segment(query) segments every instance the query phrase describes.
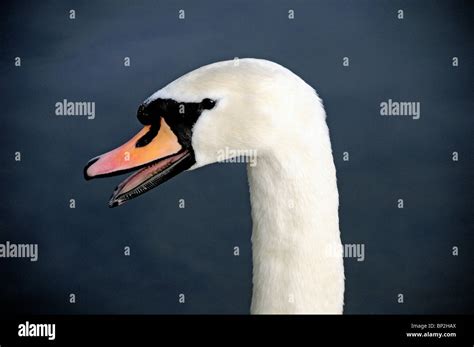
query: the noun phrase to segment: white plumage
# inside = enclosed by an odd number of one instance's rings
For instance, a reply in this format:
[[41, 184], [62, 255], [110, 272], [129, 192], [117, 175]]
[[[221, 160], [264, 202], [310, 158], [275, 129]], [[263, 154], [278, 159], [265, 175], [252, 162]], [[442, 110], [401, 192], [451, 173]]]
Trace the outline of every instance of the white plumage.
[[252, 243], [253, 247], [253, 284], [252, 313], [313, 313], [340, 314], [343, 309], [344, 275], [338, 216], [338, 193], [328, 128], [325, 120], [326, 116], [322, 103], [314, 89], [289, 70], [273, 62], [255, 59], [242, 59], [216, 63], [202, 67], [183, 76], [152, 95], [149, 99], [169, 98], [187, 102], [197, 102], [205, 98], [213, 98], [219, 101], [217, 108], [203, 112], [194, 127], [192, 141], [196, 162], [191, 170], [221, 160], [222, 149], [226, 147], [241, 150], [257, 150], [257, 165], [248, 169], [253, 225]]

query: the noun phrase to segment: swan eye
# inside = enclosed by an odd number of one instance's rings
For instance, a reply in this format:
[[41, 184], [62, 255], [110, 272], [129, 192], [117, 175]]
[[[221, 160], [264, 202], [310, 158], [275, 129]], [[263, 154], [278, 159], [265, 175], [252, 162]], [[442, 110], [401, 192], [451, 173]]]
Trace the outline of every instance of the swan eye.
[[202, 109], [208, 109], [208, 110], [213, 108], [214, 107], [216, 102], [213, 100], [208, 98], [204, 98], [201, 103]]

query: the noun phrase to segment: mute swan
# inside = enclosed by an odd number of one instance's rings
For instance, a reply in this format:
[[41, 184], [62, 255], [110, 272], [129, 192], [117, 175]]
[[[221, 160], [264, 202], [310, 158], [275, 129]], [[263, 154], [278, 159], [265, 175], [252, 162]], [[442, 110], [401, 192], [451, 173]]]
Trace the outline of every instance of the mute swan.
[[139, 106], [137, 113], [138, 120], [144, 125], [143, 129], [125, 144], [90, 161], [83, 171], [86, 179], [137, 171], [116, 187], [109, 203], [110, 207], [117, 206], [157, 186], [183, 171], [195, 169], [211, 163], [231, 159], [222, 157], [222, 153], [229, 156], [236, 151], [222, 150], [228, 148], [257, 152], [256, 165], [247, 166], [252, 211], [253, 287], [251, 314], [279, 313], [284, 314], [341, 314], [343, 309], [344, 273], [338, 215], [338, 194], [335, 170], [325, 112], [320, 99], [313, 88], [289, 70], [273, 62], [256, 59], [241, 59], [219, 62], [204, 66], [186, 74], [154, 93]]

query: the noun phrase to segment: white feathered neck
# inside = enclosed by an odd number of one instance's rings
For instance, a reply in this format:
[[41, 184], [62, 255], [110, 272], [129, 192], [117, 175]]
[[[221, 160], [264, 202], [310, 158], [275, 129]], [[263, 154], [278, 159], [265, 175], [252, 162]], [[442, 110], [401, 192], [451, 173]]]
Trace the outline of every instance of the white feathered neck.
[[305, 129], [306, 137], [293, 137], [286, 139], [293, 142], [291, 147], [282, 146], [258, 158], [258, 165], [248, 167], [253, 226], [252, 240], [253, 250], [253, 293], [251, 313], [308, 313], [341, 314], [343, 309], [344, 275], [338, 216], [338, 192], [336, 182], [336, 175], [326, 123], [316, 121]]

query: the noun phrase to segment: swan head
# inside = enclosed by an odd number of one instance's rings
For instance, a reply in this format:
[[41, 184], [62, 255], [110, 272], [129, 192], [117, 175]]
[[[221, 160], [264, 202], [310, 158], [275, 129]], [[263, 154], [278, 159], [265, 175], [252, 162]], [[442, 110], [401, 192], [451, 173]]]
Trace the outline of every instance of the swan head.
[[134, 173], [117, 186], [109, 202], [109, 207], [115, 207], [159, 185], [183, 171], [194, 169], [215, 162], [228, 160], [237, 153], [252, 153], [259, 156], [276, 146], [283, 146], [298, 134], [293, 132], [305, 127], [295, 127], [295, 123], [301, 121], [294, 118], [295, 108], [302, 107], [316, 96], [314, 90], [287, 69], [277, 64], [265, 60], [251, 59], [242, 59], [216, 63], [202, 67], [184, 75], [153, 94], [140, 104], [137, 111], [137, 118], [143, 125], [143, 129], [126, 143], [117, 148], [90, 160], [83, 171], [86, 179], [116, 175], [134, 171]]

